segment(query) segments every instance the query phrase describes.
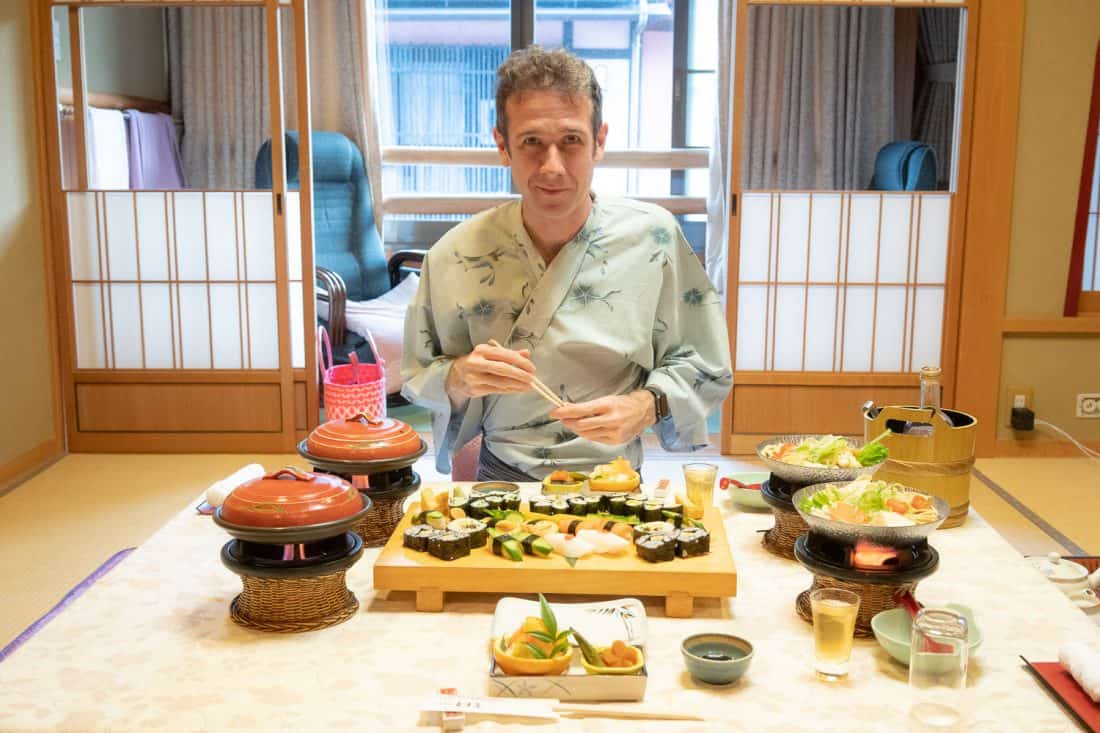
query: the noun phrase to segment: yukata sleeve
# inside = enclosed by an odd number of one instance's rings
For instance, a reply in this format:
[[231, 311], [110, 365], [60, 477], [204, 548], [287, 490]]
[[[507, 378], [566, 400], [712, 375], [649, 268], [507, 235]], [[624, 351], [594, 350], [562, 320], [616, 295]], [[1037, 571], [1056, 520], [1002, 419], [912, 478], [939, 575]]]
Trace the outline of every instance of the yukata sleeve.
[[405, 322], [401, 365], [402, 387], [401, 393], [410, 402], [431, 410], [433, 440], [436, 453], [436, 468], [443, 473], [451, 473], [451, 452], [478, 434], [483, 406], [482, 398], [471, 399], [454, 409], [445, 388], [447, 376], [454, 361], [459, 355], [449, 355], [444, 352], [437, 326], [437, 316], [432, 307], [433, 290], [429, 262], [426, 258], [422, 266], [417, 294], [408, 307]]
[[653, 427], [664, 449], [670, 451], [691, 451], [704, 447], [708, 441], [706, 421], [708, 413], [724, 400], [732, 386], [732, 372], [727, 329], [723, 303], [679, 228], [672, 222], [672, 241], [668, 244], [666, 266], [662, 268], [660, 292], [653, 331], [654, 367], [647, 379], [647, 384], [661, 388], [668, 397], [670, 416]]

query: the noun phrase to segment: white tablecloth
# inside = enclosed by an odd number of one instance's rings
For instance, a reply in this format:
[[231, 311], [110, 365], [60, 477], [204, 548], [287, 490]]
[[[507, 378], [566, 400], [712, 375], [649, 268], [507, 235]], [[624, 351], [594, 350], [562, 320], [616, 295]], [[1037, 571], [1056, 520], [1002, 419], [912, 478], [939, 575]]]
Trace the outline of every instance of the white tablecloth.
[[[472, 695], [486, 694], [487, 644], [495, 595], [449, 595], [444, 614], [416, 613], [410, 592], [376, 596], [371, 585], [371, 565], [379, 550], [368, 550], [348, 575], [348, 584], [361, 600], [361, 609], [348, 623], [298, 636], [263, 633], [239, 628], [228, 617], [228, 603], [240, 590], [240, 580], [220, 564], [218, 551], [228, 536], [189, 506], [0, 666], [0, 730], [330, 730], [393, 731], [417, 728], [417, 702], [446, 685]], [[772, 525], [771, 514], [740, 512], [720, 498], [739, 576], [739, 594], [727, 603], [697, 599], [694, 619], [664, 618], [662, 599], [648, 600], [650, 638], [647, 650], [649, 681], [644, 706], [699, 712], [715, 722], [696, 724], [563, 719], [560, 729], [583, 730], [777, 730], [905, 730], [906, 672], [872, 640], [856, 640], [849, 681], [831, 686], [813, 677], [811, 629], [794, 611], [794, 598], [812, 579], [798, 563], [773, 556], [761, 548], [759, 531]], [[933, 533], [932, 543], [941, 552], [940, 570], [919, 584], [917, 596], [926, 603], [957, 602], [973, 606], [986, 639], [970, 667], [970, 691], [977, 704], [977, 730], [1074, 731], [1074, 723], [1023, 668], [1019, 654], [1036, 661], [1055, 660], [1060, 643], [1075, 638], [1097, 639], [1097, 629], [998, 535], [973, 514], [965, 526]], [[750, 639], [757, 647], [751, 669], [738, 685], [722, 689], [696, 684], [683, 668], [678, 644], [685, 636], [702, 631], [732, 632]], [[476, 730], [500, 730], [512, 727], [484, 720]]]

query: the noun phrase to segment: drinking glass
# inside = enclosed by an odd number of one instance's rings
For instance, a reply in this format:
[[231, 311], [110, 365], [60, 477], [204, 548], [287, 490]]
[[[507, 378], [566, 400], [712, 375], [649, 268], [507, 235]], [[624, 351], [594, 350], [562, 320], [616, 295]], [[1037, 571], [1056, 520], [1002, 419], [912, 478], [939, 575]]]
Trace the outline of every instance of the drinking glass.
[[815, 672], [820, 679], [831, 682], [843, 680], [847, 675], [854, 634], [854, 629], [861, 600], [857, 593], [839, 588], [820, 588], [811, 592], [810, 596], [815, 646]]
[[713, 506], [713, 494], [717, 471], [717, 465], [706, 463], [689, 463], [683, 465], [683, 471], [688, 499], [694, 504], [705, 510], [706, 507]]
[[952, 610], [927, 608], [919, 611], [912, 624], [909, 675], [911, 701], [909, 713], [913, 729], [920, 731], [956, 730], [964, 726], [966, 718], [965, 695], [968, 661], [968, 647], [969, 627], [966, 617]]

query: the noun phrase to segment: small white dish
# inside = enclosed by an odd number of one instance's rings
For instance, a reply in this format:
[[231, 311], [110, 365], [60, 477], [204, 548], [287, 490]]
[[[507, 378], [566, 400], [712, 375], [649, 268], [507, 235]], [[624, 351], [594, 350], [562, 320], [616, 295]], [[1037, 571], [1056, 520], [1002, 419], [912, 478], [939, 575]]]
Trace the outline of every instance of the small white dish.
[[[769, 509], [761, 494], [760, 489], [749, 489], [737, 487], [734, 483], [730, 483], [727, 489], [732, 502], [742, 508], [755, 509]], [[771, 476], [770, 472], [743, 472], [723, 474], [718, 477], [719, 485], [725, 477], [747, 485], [761, 484]], [[724, 491], [719, 488], [719, 492]]]

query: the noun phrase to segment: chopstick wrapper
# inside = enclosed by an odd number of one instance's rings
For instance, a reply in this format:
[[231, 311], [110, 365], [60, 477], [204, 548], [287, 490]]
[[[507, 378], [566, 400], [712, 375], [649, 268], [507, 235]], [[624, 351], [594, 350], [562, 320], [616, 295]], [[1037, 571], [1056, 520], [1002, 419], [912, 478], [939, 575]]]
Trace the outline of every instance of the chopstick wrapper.
[[1070, 674], [1093, 701], [1100, 703], [1100, 651], [1083, 642], [1073, 642], [1063, 646], [1059, 652], [1059, 662]]
[[213, 507], [219, 507], [231, 491], [247, 481], [262, 477], [265, 473], [263, 466], [257, 463], [246, 465], [229, 476], [214, 483], [206, 490], [206, 501]]

